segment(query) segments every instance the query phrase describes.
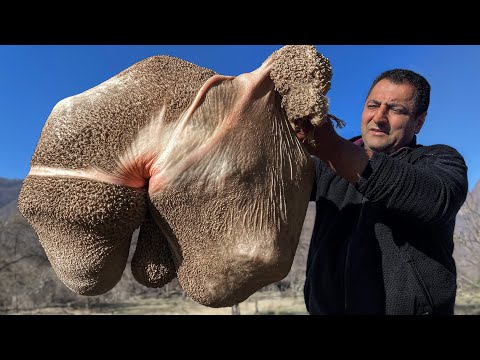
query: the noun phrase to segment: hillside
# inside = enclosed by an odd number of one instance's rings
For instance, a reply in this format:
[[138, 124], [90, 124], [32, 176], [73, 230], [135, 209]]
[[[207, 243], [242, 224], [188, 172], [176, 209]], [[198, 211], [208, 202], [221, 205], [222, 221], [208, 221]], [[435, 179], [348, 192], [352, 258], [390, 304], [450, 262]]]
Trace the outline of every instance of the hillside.
[[458, 282], [460, 287], [469, 288], [480, 290], [480, 180], [468, 195], [464, 204], [458, 213], [455, 232], [455, 242], [454, 257], [457, 265], [458, 275]]
[[16, 204], [17, 200], [22, 184], [23, 180], [11, 179], [0, 178], [0, 219], [5, 219], [16, 210]]

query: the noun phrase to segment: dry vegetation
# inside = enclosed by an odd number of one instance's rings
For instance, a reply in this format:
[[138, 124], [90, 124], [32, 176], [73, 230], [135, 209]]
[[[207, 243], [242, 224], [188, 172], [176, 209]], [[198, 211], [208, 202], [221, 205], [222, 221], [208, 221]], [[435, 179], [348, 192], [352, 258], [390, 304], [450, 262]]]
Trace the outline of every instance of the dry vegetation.
[[457, 293], [455, 312], [456, 315], [480, 315], [480, 292], [476, 290], [459, 290]]
[[[93, 307], [52, 307], [15, 312], [15, 314], [58, 315], [80, 315], [84, 314], [119, 315], [232, 315], [232, 308], [211, 308], [203, 306], [187, 298], [180, 296], [174, 296], [169, 298], [147, 299], [138, 298], [116, 304], [96, 305]], [[280, 315], [284, 314], [295, 315], [307, 315], [302, 296], [283, 295], [278, 292], [260, 292], [253, 295], [248, 299], [239, 305], [240, 315]]]
[[[136, 298], [116, 304], [97, 304], [93, 306], [67, 306], [49, 307], [37, 309], [5, 312], [6, 314], [29, 315], [132, 315], [233, 315], [233, 308], [211, 308], [203, 306], [185, 297], [176, 295], [168, 298]], [[240, 315], [308, 315], [301, 293], [293, 294], [289, 292], [283, 293], [276, 291], [267, 291], [256, 293], [239, 305]], [[480, 315], [480, 292], [459, 291], [457, 295], [457, 303], [455, 309], [455, 315]]]

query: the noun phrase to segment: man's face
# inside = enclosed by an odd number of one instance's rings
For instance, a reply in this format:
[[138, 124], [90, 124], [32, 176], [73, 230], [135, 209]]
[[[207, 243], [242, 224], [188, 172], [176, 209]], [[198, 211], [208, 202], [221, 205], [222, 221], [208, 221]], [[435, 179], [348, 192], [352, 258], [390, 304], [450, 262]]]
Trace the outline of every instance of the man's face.
[[415, 88], [412, 84], [394, 84], [387, 79], [381, 79], [374, 87], [367, 97], [362, 115], [361, 126], [361, 130], [365, 148], [369, 152], [377, 152], [392, 153], [409, 143], [412, 139], [415, 133], [419, 132], [424, 122], [426, 116], [426, 112], [415, 117], [415, 106], [414, 102]]

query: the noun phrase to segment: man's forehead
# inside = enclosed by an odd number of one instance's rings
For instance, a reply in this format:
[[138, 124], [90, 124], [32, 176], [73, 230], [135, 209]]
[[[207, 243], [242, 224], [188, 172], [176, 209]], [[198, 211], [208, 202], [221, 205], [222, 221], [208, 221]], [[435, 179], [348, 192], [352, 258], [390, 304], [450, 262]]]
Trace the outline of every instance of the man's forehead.
[[395, 103], [395, 102], [402, 103], [413, 102], [415, 94], [415, 87], [409, 83], [395, 84], [391, 82], [386, 79], [383, 79], [378, 83], [374, 86], [367, 99], [370, 101], [380, 102]]

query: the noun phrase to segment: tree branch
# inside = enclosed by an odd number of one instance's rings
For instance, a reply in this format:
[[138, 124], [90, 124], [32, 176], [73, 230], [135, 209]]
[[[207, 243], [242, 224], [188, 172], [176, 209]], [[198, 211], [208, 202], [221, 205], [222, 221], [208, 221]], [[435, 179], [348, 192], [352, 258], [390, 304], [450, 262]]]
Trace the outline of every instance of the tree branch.
[[8, 267], [23, 260], [27, 258], [36, 257], [38, 257], [42, 259], [43, 260], [45, 260], [46, 259], [42, 256], [34, 254], [29, 254], [31, 255], [25, 255], [17, 259], [7, 263], [0, 267], [0, 272], [7, 268]]

